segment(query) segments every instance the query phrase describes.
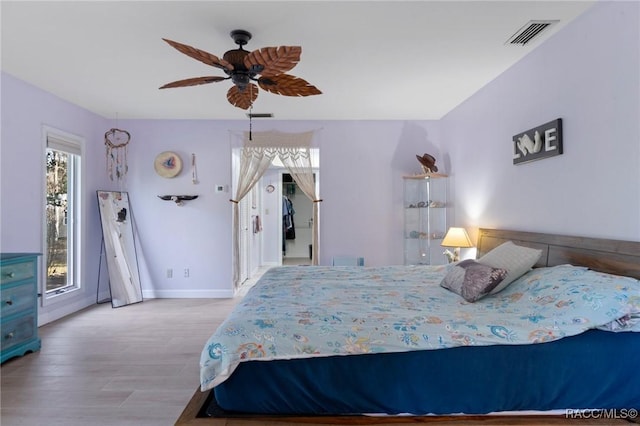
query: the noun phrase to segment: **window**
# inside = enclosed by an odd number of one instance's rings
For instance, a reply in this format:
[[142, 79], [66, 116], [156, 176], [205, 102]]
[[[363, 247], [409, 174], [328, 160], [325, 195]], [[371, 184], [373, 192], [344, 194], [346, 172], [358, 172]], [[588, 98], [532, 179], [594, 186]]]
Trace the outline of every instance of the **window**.
[[81, 186], [80, 177], [82, 142], [75, 138], [59, 134], [46, 130], [46, 154], [45, 158], [46, 176], [45, 194], [46, 198], [45, 211], [45, 244], [44, 261], [46, 273], [45, 293], [47, 298], [75, 289], [80, 288], [79, 276], [80, 254], [80, 190]]

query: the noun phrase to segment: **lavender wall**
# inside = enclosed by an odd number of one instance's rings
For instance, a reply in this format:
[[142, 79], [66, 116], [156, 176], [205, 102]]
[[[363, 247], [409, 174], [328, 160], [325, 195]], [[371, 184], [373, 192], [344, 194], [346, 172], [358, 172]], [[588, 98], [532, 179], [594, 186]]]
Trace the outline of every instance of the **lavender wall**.
[[[366, 265], [401, 264], [403, 260], [402, 229], [403, 220], [402, 201], [403, 191], [401, 175], [419, 172], [421, 168], [414, 155], [428, 152], [441, 159], [439, 123], [434, 121], [416, 122], [345, 122], [332, 122], [324, 127], [321, 134], [320, 157], [320, 189], [322, 198], [321, 239], [323, 246], [320, 260], [322, 264], [330, 264], [332, 255], [358, 255], [364, 257]], [[443, 171], [447, 168], [442, 162]]]
[[[441, 120], [443, 135], [451, 161], [456, 224], [473, 228], [496, 227], [607, 238], [640, 240], [640, 17], [640, 2], [601, 2], [455, 109]], [[512, 136], [557, 118], [562, 118], [564, 130], [564, 155], [519, 165], [512, 165]]]
[[[171, 121], [133, 120], [121, 123], [132, 135], [127, 185], [140, 237], [141, 249], [139, 253], [143, 286], [146, 297], [231, 297], [231, 231], [232, 221], [230, 204], [231, 192], [215, 193], [215, 185], [231, 185], [231, 161], [232, 135], [246, 130], [246, 121]], [[287, 132], [316, 131], [314, 144], [320, 148], [320, 195], [323, 199], [320, 222], [320, 264], [329, 264], [333, 255], [352, 254], [363, 255], [370, 266], [402, 262], [402, 175], [420, 171], [415, 153], [431, 152], [438, 156], [438, 122], [425, 122], [269, 121], [254, 125], [255, 130], [277, 130]], [[162, 178], [155, 173], [153, 163], [156, 154], [167, 150], [177, 152], [186, 164], [181, 174], [171, 179]], [[199, 198], [180, 207], [157, 198], [162, 194], [198, 194]], [[192, 185], [190, 170], [191, 152], [197, 155], [198, 185]], [[166, 271], [169, 267], [174, 271], [172, 279], [167, 277]], [[187, 279], [183, 275], [184, 268], [191, 270]]]
[[[214, 184], [230, 185], [231, 161], [229, 137], [229, 129], [234, 127], [233, 123], [213, 121], [167, 120], [135, 120], [122, 123], [132, 135], [129, 174], [127, 184], [138, 230], [141, 249], [139, 255], [144, 293], [146, 297], [231, 297], [231, 220], [230, 193], [214, 193]], [[163, 178], [154, 171], [154, 158], [163, 151], [175, 151], [183, 160], [183, 171], [175, 178]], [[198, 199], [177, 206], [174, 202], [161, 200], [157, 196], [166, 194], [190, 194], [199, 195]], [[191, 153], [196, 153], [198, 183], [193, 185], [191, 175]], [[169, 268], [173, 269], [173, 278], [168, 278], [166, 272]], [[189, 268], [189, 277], [184, 276], [184, 268]]]
[[40, 321], [45, 322], [95, 303], [101, 236], [101, 231], [95, 193], [97, 188], [110, 189], [104, 171], [104, 150], [103, 137], [107, 124], [105, 119], [73, 105], [10, 76], [2, 72], [2, 89], [0, 177], [1, 198], [0, 245], [2, 252], [43, 252], [43, 218], [44, 157], [43, 124], [85, 139], [83, 204], [84, 220], [82, 227], [83, 238], [82, 249], [86, 256], [81, 273], [82, 289], [68, 297], [50, 301], [40, 312]]

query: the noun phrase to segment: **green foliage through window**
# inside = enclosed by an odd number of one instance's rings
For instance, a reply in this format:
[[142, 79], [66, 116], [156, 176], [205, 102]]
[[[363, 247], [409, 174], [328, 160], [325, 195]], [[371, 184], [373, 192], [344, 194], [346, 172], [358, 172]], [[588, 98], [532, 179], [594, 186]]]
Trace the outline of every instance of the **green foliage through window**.
[[64, 152], [51, 149], [47, 149], [46, 162], [46, 202], [47, 251], [46, 255], [47, 279], [46, 291], [52, 291], [70, 285], [68, 273], [69, 263], [68, 258], [69, 252], [69, 235], [71, 231], [68, 221], [69, 183], [69, 161], [71, 155]]

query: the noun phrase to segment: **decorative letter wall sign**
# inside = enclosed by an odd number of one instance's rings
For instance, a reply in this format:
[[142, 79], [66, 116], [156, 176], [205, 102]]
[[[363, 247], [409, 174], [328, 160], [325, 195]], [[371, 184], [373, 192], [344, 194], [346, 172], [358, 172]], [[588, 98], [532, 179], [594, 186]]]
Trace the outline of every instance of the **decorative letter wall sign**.
[[513, 139], [513, 164], [517, 164], [559, 155], [563, 153], [562, 142], [562, 119], [559, 118], [552, 121], [514, 136]]

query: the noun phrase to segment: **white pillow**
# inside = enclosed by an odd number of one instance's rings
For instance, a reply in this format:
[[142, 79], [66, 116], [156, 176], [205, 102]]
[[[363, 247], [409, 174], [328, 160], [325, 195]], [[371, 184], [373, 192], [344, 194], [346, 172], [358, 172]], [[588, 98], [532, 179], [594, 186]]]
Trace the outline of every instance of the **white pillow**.
[[494, 294], [502, 290], [515, 280], [531, 269], [537, 262], [541, 256], [542, 250], [525, 247], [514, 244], [512, 241], [507, 241], [480, 258], [477, 262], [496, 268], [506, 269], [508, 271], [507, 275], [494, 289], [490, 291], [490, 294]]

